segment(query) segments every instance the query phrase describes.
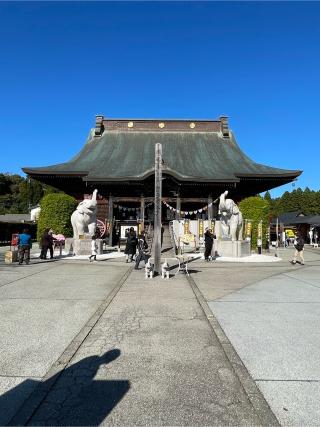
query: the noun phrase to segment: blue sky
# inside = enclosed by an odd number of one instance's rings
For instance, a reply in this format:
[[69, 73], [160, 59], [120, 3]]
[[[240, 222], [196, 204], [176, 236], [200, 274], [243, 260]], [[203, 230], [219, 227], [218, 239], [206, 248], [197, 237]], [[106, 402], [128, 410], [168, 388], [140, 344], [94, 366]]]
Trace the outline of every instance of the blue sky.
[[[226, 114], [242, 150], [257, 162], [287, 169], [303, 169], [304, 173], [294, 185], [319, 190], [319, 159], [318, 136], [320, 88], [320, 3], [311, 2], [69, 2], [0, 2], [0, 172], [21, 173], [21, 166], [41, 166], [67, 161], [80, 150], [98, 113], [111, 117], [154, 118], [215, 118]], [[272, 191], [273, 197], [293, 188], [291, 184]]]

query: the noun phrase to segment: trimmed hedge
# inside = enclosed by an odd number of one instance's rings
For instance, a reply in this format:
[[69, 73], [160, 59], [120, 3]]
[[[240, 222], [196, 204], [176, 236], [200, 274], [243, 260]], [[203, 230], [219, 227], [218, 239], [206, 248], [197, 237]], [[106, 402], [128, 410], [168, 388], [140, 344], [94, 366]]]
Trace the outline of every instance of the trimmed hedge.
[[55, 234], [62, 234], [66, 237], [72, 237], [73, 233], [71, 222], [71, 215], [76, 208], [78, 203], [74, 198], [63, 193], [52, 193], [43, 197], [40, 202], [41, 210], [38, 222], [37, 237], [39, 241], [43, 233], [46, 228], [52, 228]]
[[[246, 219], [253, 221], [252, 222], [251, 246], [253, 249], [257, 248], [257, 243], [258, 225], [260, 220], [262, 220], [262, 244], [264, 248], [266, 244], [266, 232], [269, 225], [269, 219], [270, 205], [268, 201], [258, 196], [255, 197], [250, 197], [242, 200], [239, 204], [240, 211], [242, 212], [243, 217], [244, 221]], [[243, 232], [245, 233], [245, 228]]]

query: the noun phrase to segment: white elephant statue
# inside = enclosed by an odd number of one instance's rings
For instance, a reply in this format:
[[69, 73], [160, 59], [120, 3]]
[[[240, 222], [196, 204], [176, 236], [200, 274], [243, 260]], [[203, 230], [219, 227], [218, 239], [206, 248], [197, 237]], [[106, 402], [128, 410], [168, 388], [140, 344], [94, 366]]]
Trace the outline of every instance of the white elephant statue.
[[231, 199], [226, 199], [227, 194], [228, 196], [228, 191], [225, 191], [220, 197], [219, 210], [221, 214], [220, 222], [222, 234], [222, 238], [230, 237], [232, 241], [242, 240], [243, 220], [242, 214], [239, 209], [236, 203]]
[[78, 239], [80, 235], [84, 235], [84, 233], [89, 233], [92, 237], [96, 231], [96, 223], [97, 201], [97, 194], [98, 190], [95, 189], [92, 195], [92, 199], [85, 199], [81, 202], [79, 204], [76, 209], [71, 216], [71, 221], [73, 229], [73, 238]]

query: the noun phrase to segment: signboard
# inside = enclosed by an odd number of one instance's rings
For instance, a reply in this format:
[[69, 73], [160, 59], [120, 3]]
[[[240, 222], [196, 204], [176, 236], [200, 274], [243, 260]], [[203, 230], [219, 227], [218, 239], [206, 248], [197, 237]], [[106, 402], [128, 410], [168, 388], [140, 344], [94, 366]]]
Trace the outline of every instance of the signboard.
[[18, 244], [18, 239], [19, 235], [17, 234], [12, 234], [11, 241], [11, 246], [17, 246]]
[[258, 224], [258, 228], [257, 232], [258, 230], [257, 238], [261, 240], [262, 238], [262, 222], [261, 220]]
[[96, 226], [96, 234], [100, 236], [98, 237], [103, 237], [105, 235], [106, 231], [106, 223], [101, 220], [97, 219]]
[[120, 230], [120, 238], [125, 239], [126, 237], [126, 232], [128, 232], [130, 228], [133, 228], [136, 233], [138, 232], [138, 226], [136, 225], [132, 225], [134, 226], [130, 225], [131, 226], [126, 225], [121, 225]]
[[189, 225], [189, 221], [190, 220], [186, 219], [184, 221], [184, 235], [189, 234], [190, 232]]
[[195, 236], [192, 234], [187, 233], [189, 234], [184, 234], [184, 236], [182, 238], [183, 242], [188, 243], [194, 242], [195, 240]]
[[246, 240], [251, 240], [252, 225], [251, 221], [247, 220], [246, 222], [245, 229], [245, 236]]
[[202, 219], [199, 219], [198, 222], [198, 230], [199, 238], [203, 236], [204, 232], [204, 224]]

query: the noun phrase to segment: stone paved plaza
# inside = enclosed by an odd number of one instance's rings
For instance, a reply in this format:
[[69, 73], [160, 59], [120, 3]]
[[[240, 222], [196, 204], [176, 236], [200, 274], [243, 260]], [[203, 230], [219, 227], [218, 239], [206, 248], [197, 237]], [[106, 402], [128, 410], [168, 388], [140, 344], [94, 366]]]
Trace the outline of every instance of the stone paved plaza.
[[317, 403], [320, 397], [319, 347], [320, 337], [318, 332], [320, 297], [320, 251], [306, 249], [306, 266], [291, 266], [288, 261], [293, 252], [291, 248], [278, 251], [282, 261], [274, 263], [233, 263], [194, 261], [190, 264], [190, 278], [181, 273], [175, 276], [175, 260], [169, 261], [172, 268], [170, 280], [144, 279], [144, 270], [136, 271], [120, 257], [89, 264], [87, 260], [56, 259], [51, 262], [32, 261], [31, 266], [6, 265], [1, 257], [0, 272], [0, 311], [2, 330], [0, 337], [0, 425], [23, 425], [278, 425], [320, 425], [320, 414]]

